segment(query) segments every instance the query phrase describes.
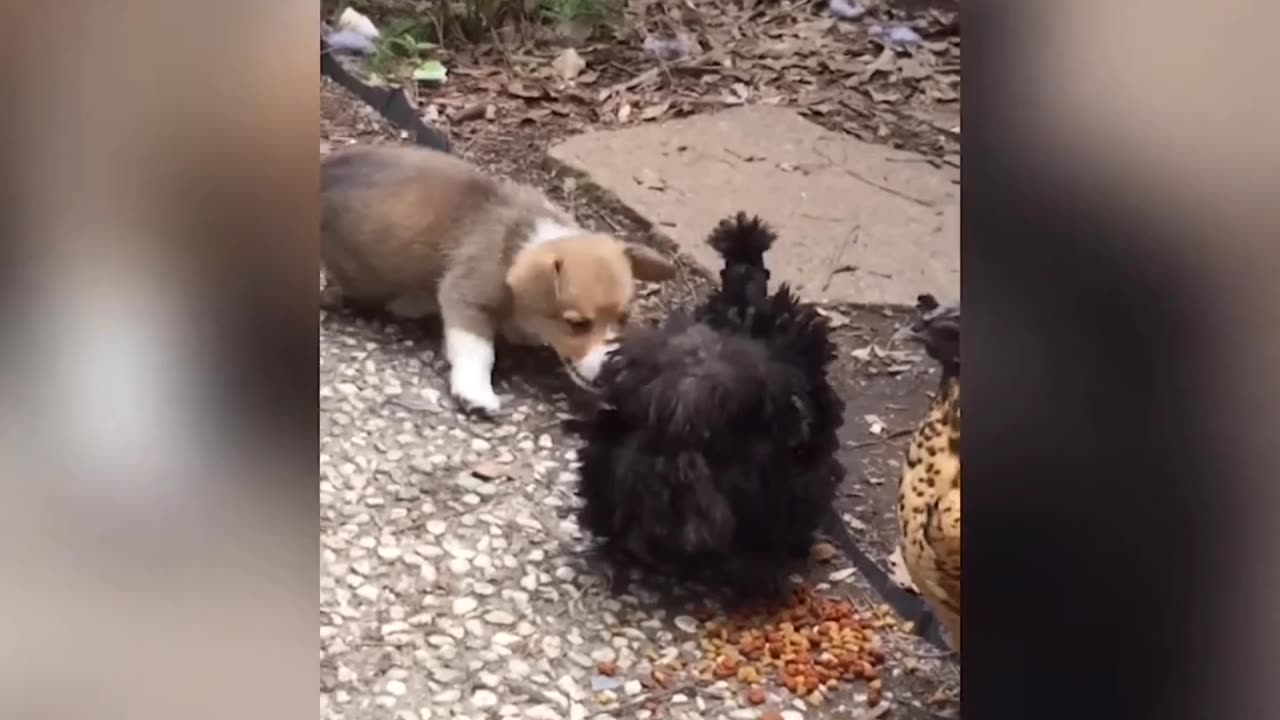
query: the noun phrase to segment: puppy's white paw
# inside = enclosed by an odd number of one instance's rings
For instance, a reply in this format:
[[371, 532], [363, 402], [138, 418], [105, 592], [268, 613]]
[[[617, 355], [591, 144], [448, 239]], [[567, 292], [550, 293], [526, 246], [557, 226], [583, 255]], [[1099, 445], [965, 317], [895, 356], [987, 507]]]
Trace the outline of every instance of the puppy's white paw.
[[497, 414], [501, 408], [501, 402], [494, 391], [490, 380], [478, 377], [475, 373], [463, 371], [453, 371], [450, 380], [451, 392], [466, 411], [482, 411], [489, 414]]

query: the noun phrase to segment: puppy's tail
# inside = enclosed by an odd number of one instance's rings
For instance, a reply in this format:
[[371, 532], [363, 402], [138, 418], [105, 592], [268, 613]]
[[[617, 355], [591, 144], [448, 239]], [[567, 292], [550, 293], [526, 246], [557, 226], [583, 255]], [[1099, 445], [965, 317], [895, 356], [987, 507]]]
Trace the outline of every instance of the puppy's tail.
[[723, 258], [724, 264], [721, 274], [722, 297], [730, 306], [745, 309], [763, 301], [767, 295], [770, 274], [764, 263], [764, 256], [778, 236], [760, 217], [748, 217], [745, 212], [739, 212], [735, 217], [722, 220], [710, 235], [708, 242]]

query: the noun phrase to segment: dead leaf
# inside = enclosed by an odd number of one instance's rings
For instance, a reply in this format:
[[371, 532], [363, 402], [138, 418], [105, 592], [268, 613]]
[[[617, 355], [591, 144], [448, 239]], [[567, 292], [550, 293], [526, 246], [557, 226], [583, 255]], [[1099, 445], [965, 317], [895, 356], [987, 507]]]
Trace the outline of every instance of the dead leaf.
[[561, 79], [567, 81], [575, 79], [586, 67], [586, 63], [574, 48], [570, 47], [563, 50], [551, 63], [552, 68], [554, 69]]
[[959, 95], [949, 85], [943, 84], [939, 84], [931, 87], [929, 91], [930, 96], [935, 100], [941, 102], [952, 102], [959, 99]]
[[832, 329], [837, 329], [845, 326], [849, 324], [849, 319], [841, 313], [823, 308], [819, 308], [816, 312], [828, 320], [828, 326]]
[[483, 104], [477, 104], [461, 109], [452, 116], [452, 120], [459, 123], [477, 119], [485, 116], [487, 112], [487, 106]]
[[648, 121], [657, 119], [667, 112], [671, 105], [671, 101], [663, 101], [665, 102], [650, 106], [641, 111], [639, 117], [641, 121]]
[[919, 57], [907, 57], [898, 60], [898, 69], [901, 77], [908, 80], [917, 80], [932, 76], [935, 70], [920, 59]]
[[897, 62], [897, 58], [892, 48], [886, 46], [876, 60], [866, 66], [862, 74], [862, 81], [865, 82], [869, 80], [878, 72], [883, 72], [890, 73], [896, 68]]
[[881, 91], [874, 88], [868, 88], [868, 93], [872, 100], [879, 104], [888, 104], [893, 103], [901, 99], [901, 94], [895, 91]]
[[536, 122], [552, 114], [552, 110], [548, 108], [535, 108], [522, 116], [520, 121], [523, 123], [526, 122]]
[[545, 93], [541, 88], [528, 88], [519, 80], [508, 83], [505, 89], [507, 93], [519, 97], [529, 99], [535, 99], [542, 98]]

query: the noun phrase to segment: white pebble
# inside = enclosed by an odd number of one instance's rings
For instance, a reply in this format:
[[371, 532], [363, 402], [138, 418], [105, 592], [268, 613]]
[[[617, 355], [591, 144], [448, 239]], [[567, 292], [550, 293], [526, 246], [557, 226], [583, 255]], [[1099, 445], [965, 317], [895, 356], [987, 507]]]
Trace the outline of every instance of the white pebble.
[[439, 705], [447, 705], [455, 703], [459, 701], [461, 697], [461, 691], [455, 688], [443, 691], [434, 696], [433, 702]]
[[639, 680], [632, 679], [623, 684], [623, 690], [627, 695], [632, 696], [638, 695], [642, 692], [643, 687]]
[[403, 696], [407, 691], [407, 687], [404, 682], [397, 680], [387, 680], [385, 687], [386, 692], [394, 696]]
[[829, 579], [833, 582], [838, 582], [843, 581], [852, 576], [855, 571], [854, 568], [847, 568], [839, 570], [833, 572], [829, 575]]
[[679, 615], [674, 618], [674, 624], [682, 631], [688, 633], [694, 633], [698, 630], [699, 624], [695, 618], [685, 615]]
[[540, 704], [528, 708], [523, 716], [529, 720], [563, 720], [559, 712], [549, 705], [545, 704]]
[[476, 691], [471, 698], [472, 705], [478, 709], [484, 709], [493, 707], [497, 705], [499, 701], [497, 695], [491, 691], [486, 689], [482, 689]]
[[452, 604], [452, 612], [456, 615], [464, 615], [471, 612], [477, 608], [478, 602], [474, 598], [468, 597], [455, 598]]
[[495, 610], [486, 613], [484, 617], [485, 621], [495, 625], [511, 625], [515, 623], [516, 619], [511, 613], [501, 610]]
[[488, 441], [481, 438], [473, 438], [471, 442], [471, 450], [478, 452], [485, 452], [491, 449], [492, 445]]
[[400, 549], [396, 547], [386, 546], [380, 546], [376, 551], [379, 557], [385, 560], [393, 560], [401, 557], [402, 553]]
[[784, 720], [804, 720], [804, 714], [795, 710], [785, 710], [780, 713], [783, 719]]
[[555, 636], [545, 636], [540, 643], [544, 654], [550, 658], [558, 658], [564, 653], [563, 643], [559, 637]]
[[508, 632], [498, 632], [493, 635], [491, 639], [492, 643], [499, 646], [504, 647], [516, 644], [520, 641], [520, 637]]

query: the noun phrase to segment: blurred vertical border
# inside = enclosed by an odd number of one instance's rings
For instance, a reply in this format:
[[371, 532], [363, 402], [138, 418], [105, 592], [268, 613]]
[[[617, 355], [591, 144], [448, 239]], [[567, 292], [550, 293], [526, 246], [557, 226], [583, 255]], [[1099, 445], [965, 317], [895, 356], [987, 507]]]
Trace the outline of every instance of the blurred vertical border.
[[0, 716], [88, 718], [311, 718], [317, 710], [317, 457], [318, 15], [314, 2], [71, 1], [44, 5], [6, 4], [0, 28], [4, 88], [0, 224], [0, 571], [6, 579], [0, 597]]
[[1261, 718], [1275, 715], [1274, 668], [1280, 665], [1277, 498], [1274, 446], [1279, 385], [1276, 185], [1278, 100], [1271, 47], [1240, 41], [1269, 12], [1249, 4], [1106, 3], [1087, 0], [1073, 3], [978, 2], [965, 5], [963, 220], [966, 415], [965, 558], [966, 650], [963, 672], [963, 713], [972, 719], [1129, 718]]

